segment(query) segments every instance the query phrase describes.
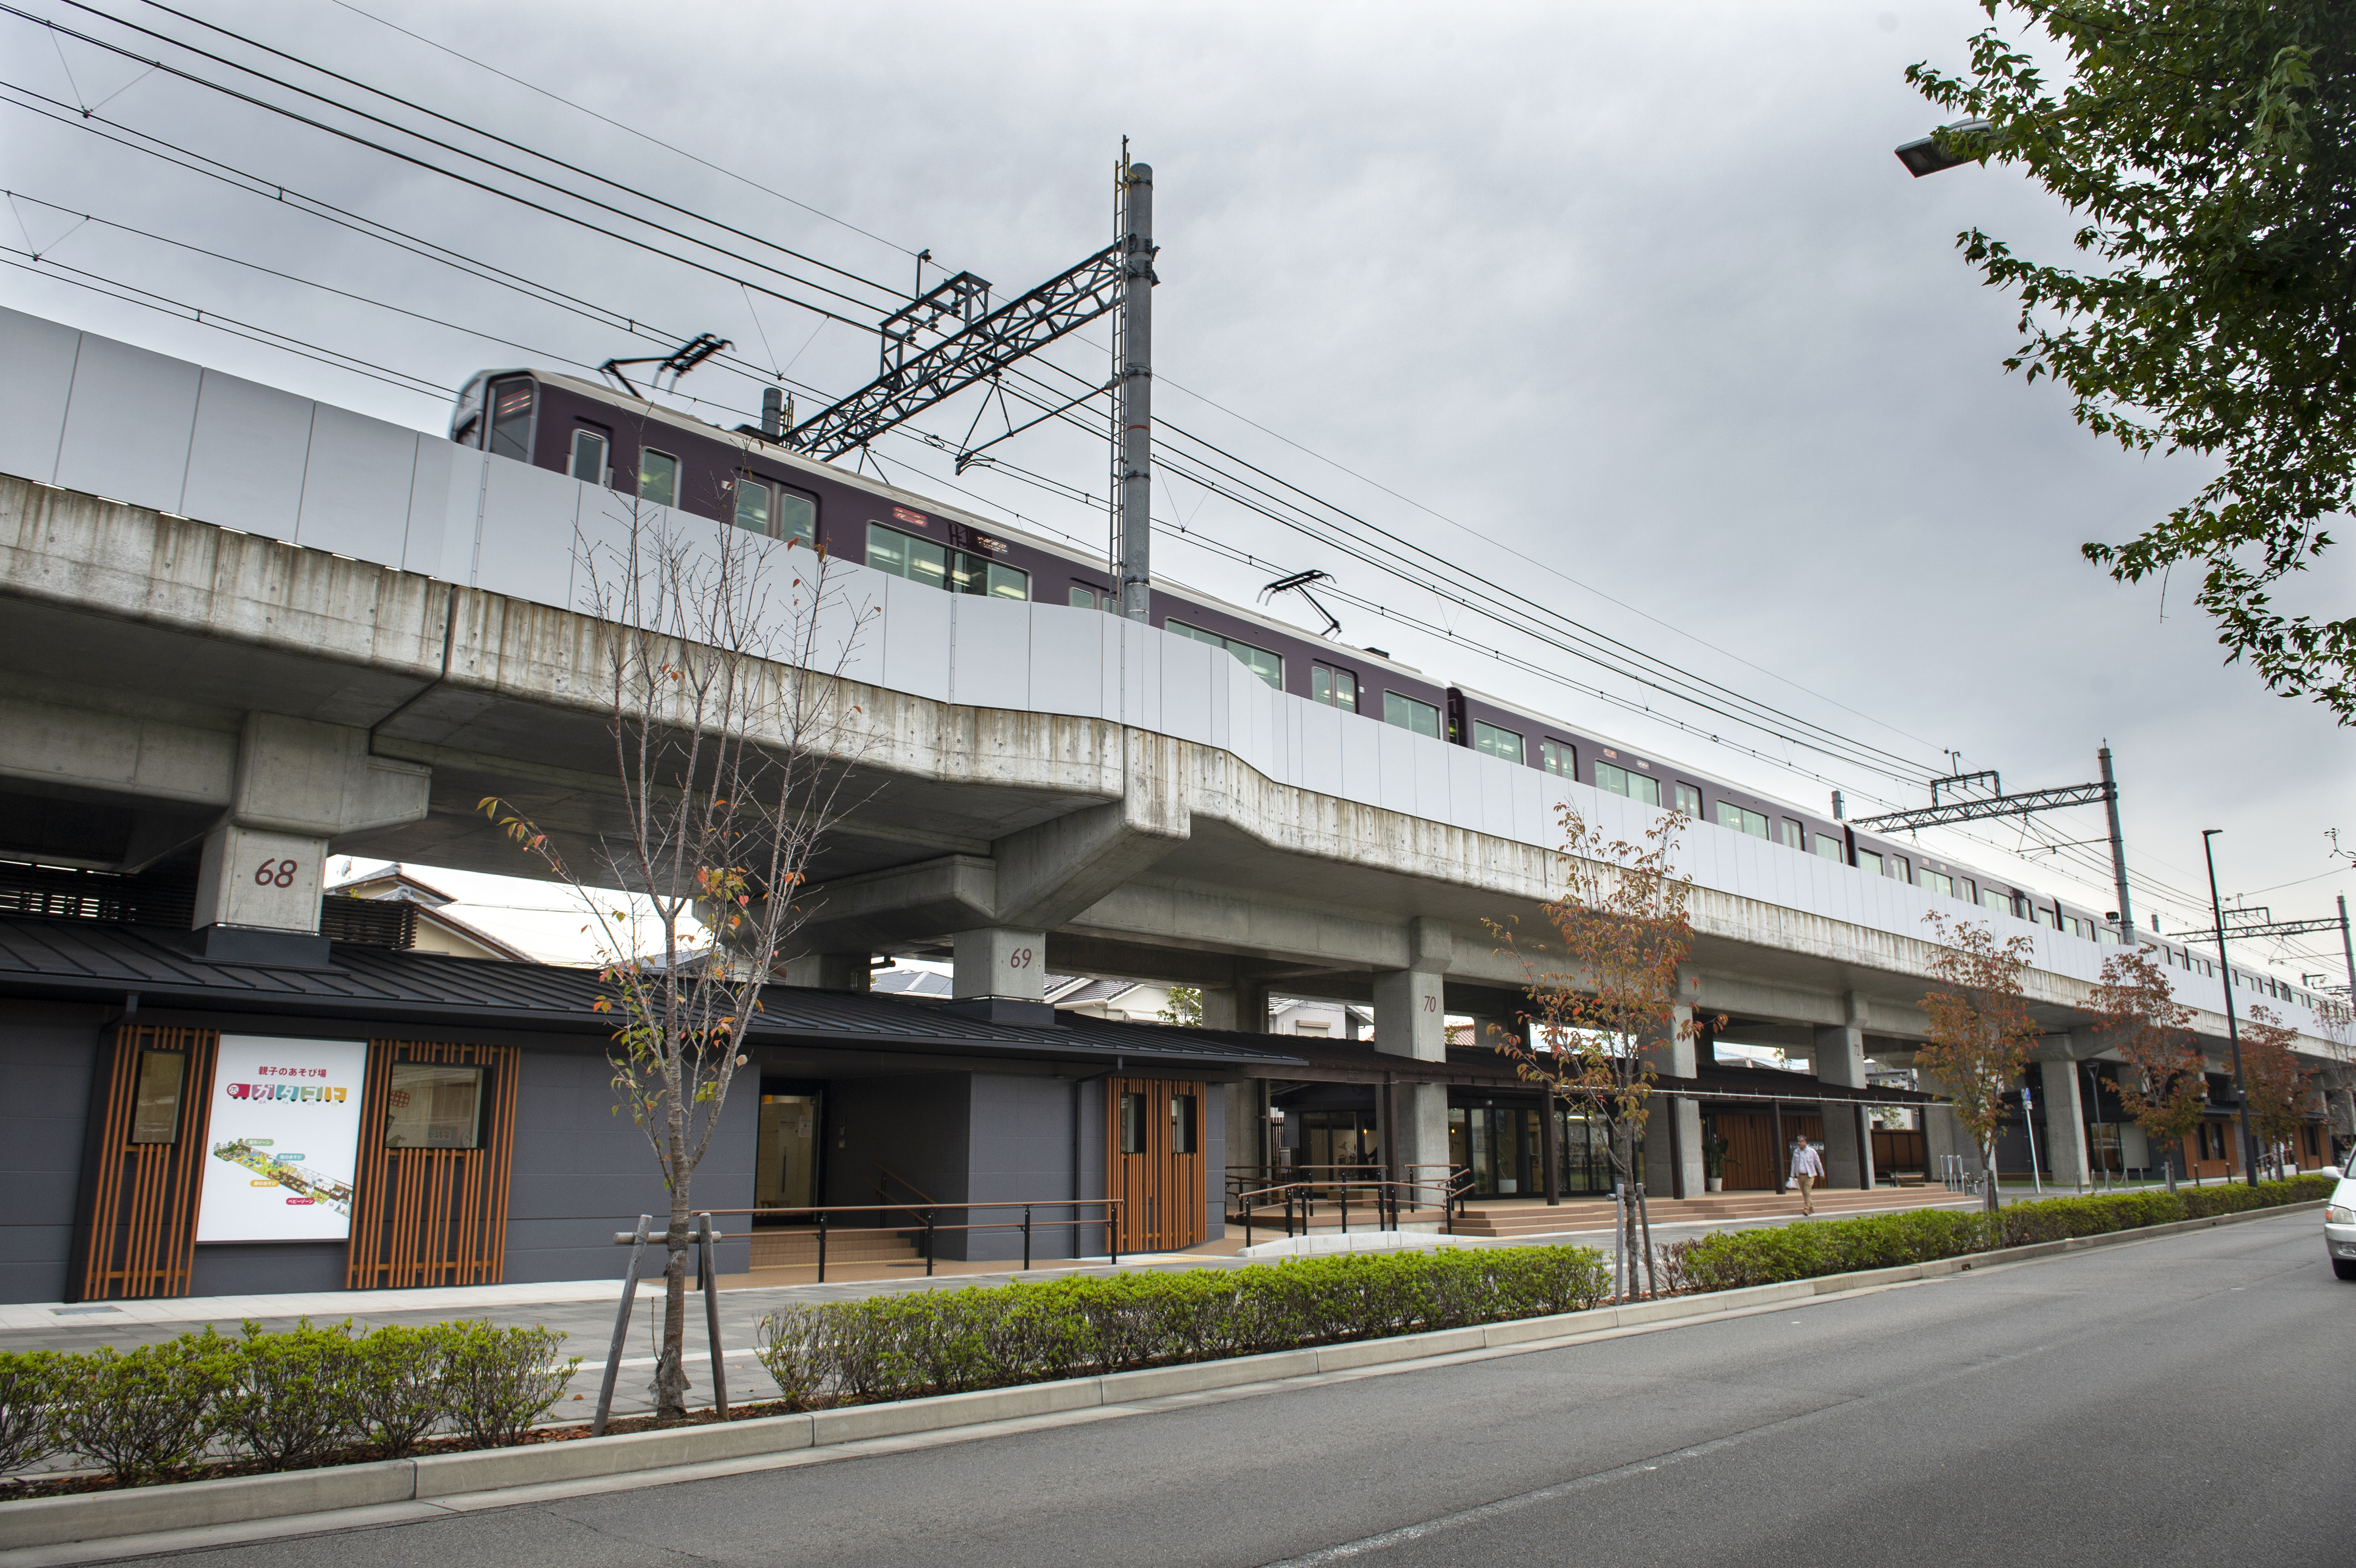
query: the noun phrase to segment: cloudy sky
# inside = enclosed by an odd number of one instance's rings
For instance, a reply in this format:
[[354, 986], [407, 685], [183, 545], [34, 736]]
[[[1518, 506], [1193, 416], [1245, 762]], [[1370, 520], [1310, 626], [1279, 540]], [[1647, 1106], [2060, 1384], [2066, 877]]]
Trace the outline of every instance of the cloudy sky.
[[[706, 368], [681, 388], [729, 424], [752, 416], [770, 371], [830, 399], [874, 374], [874, 337], [803, 306], [871, 324], [916, 275], [969, 269], [1011, 297], [1104, 244], [1120, 137], [1158, 171], [1157, 413], [1327, 504], [1596, 631], [1842, 736], [1844, 755], [1821, 755], [1601, 671], [1434, 591], [1426, 571], [1396, 578], [1181, 480], [1157, 487], [1157, 511], [1212, 542], [1158, 541], [1157, 570], [1246, 602], [1279, 570], [1328, 569], [1345, 596], [1344, 637], [1793, 800], [1915, 805], [1950, 749], [2015, 790], [2089, 780], [2105, 738], [2117, 754], [2138, 910], [2182, 930], [2204, 912], [2200, 829], [2217, 826], [2222, 885], [2284, 915], [2323, 913], [2356, 877], [2335, 871], [2328, 828], [2356, 837], [2356, 745], [2315, 706], [2272, 698], [2221, 656], [2185, 583], [2123, 590], [2078, 559], [2082, 540], [2129, 537], [2201, 482], [2195, 463], [2125, 457], [2073, 427], [2063, 398], [2002, 372], [2015, 314], [1957, 259], [1953, 237], [1974, 223], [2047, 256], [2066, 245], [2068, 217], [2012, 173], [1971, 168], [1912, 181], [1890, 153], [1933, 119], [1901, 78], [1912, 60], [1958, 65], [1981, 14], [1965, 4], [1558, 5], [1188, 5], [1133, 15], [1095, 6], [353, 5], [24, 1], [68, 27], [705, 262], [702, 272], [41, 27], [0, 19], [3, 302], [429, 430], [446, 422], [446, 389], [482, 365], [594, 363], [707, 329], [733, 340], [741, 367]], [[1101, 495], [1105, 451], [1085, 432], [1045, 426], [996, 450], [1029, 474], [968, 472], [908, 436], [876, 448], [893, 479], [1099, 548], [1103, 512], [1037, 482]], [[690, 210], [666, 236], [353, 116], [352, 105], [646, 216], [648, 203], [425, 117], [434, 110]], [[2097, 844], [2036, 855], [2027, 878], [2107, 909], [2107, 852]], [[389, 374], [381, 380], [186, 320], [187, 306], [299, 340]], [[2024, 842], [2018, 827], [1982, 825], [1944, 852], [1994, 865]], [[2356, 585], [2347, 545], [2299, 593], [2341, 606]], [[434, 248], [581, 303], [538, 301], [434, 259]], [[1104, 378], [1103, 334], [1052, 356], [1073, 377]], [[2049, 839], [2098, 839], [2093, 810], [2040, 819]], [[2282, 955], [2287, 973], [2339, 971], [2334, 943]], [[134, 26], [270, 73], [282, 86], [132, 30]], [[976, 411], [956, 402], [922, 422], [955, 438]], [[473, 886], [487, 908], [545, 898]], [[107, 297], [129, 286], [179, 313]], [[404, 108], [309, 67], [411, 99]]]

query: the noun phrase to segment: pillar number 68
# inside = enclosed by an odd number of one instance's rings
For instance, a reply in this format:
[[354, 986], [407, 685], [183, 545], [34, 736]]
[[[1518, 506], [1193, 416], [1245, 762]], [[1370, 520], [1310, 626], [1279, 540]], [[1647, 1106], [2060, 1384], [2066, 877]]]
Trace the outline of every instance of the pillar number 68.
[[265, 859], [259, 864], [254, 872], [252, 880], [256, 885], [281, 888], [289, 888], [294, 885], [299, 871], [299, 863], [292, 858], [282, 859]]

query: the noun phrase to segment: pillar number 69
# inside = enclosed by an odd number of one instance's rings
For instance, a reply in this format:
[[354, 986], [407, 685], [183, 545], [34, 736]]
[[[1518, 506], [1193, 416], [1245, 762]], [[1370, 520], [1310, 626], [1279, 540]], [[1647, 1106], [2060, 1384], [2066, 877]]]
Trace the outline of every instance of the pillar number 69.
[[1020, 970], [1031, 966], [1034, 960], [1034, 950], [1031, 947], [1025, 946], [1011, 949], [1008, 955], [1009, 968]]
[[299, 871], [299, 862], [292, 858], [282, 859], [265, 859], [259, 864], [254, 872], [252, 880], [256, 885], [281, 888], [289, 888], [294, 885]]

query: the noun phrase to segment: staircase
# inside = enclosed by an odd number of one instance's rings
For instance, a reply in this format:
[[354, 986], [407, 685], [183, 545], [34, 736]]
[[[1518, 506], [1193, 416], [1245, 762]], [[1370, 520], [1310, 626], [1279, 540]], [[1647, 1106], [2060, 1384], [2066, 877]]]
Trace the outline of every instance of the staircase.
[[[904, 1232], [848, 1231], [830, 1226], [827, 1241], [827, 1261], [830, 1271], [844, 1266], [922, 1268], [923, 1257], [916, 1237]], [[815, 1269], [818, 1262], [817, 1231], [814, 1226], [759, 1228], [752, 1232], [750, 1267], [755, 1271], [774, 1269]]]
[[[1612, 1228], [1613, 1209], [1608, 1199], [1580, 1198], [1550, 1208], [1538, 1200], [1472, 1200], [1456, 1221], [1455, 1233], [1473, 1237], [1506, 1238]], [[1745, 1190], [1684, 1200], [1647, 1198], [1653, 1226], [1720, 1224], [1800, 1216], [1802, 1209], [1799, 1194]], [[1940, 1186], [1817, 1191], [1814, 1207], [1818, 1217], [1837, 1217], [1971, 1201]]]

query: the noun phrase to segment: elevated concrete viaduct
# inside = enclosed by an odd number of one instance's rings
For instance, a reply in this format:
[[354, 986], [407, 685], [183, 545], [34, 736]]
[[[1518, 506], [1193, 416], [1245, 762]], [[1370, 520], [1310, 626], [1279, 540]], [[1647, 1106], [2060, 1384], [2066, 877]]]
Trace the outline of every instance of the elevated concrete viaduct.
[[[281, 430], [204, 419], [207, 400], [268, 390], [3, 312], [0, 345], [26, 372], [12, 394], [31, 414], [0, 432], [0, 855], [135, 871], [182, 856], [202, 864], [197, 940], [219, 953], [316, 932], [319, 859], [346, 850], [481, 871], [533, 873], [477, 808], [491, 794], [521, 805], [585, 864], [617, 822], [610, 742], [595, 684], [604, 625], [576, 608], [574, 552], [609, 536], [596, 487], [282, 396]], [[860, 804], [825, 851], [794, 980], [854, 987], [876, 952], [950, 956], [958, 997], [1011, 1019], [1033, 1016], [1049, 968], [1202, 985], [1210, 1022], [1264, 1028], [1268, 991], [1372, 1002], [1377, 1051], [1429, 1061], [1443, 1055], [1446, 1014], [1511, 1018], [1526, 976], [1483, 923], [1541, 929], [1537, 906], [1562, 889], [1557, 813], [1567, 805], [1612, 836], [1637, 838], [1655, 815], [1640, 804], [1271, 690], [1219, 651], [1087, 610], [953, 595], [837, 562], [842, 601], [863, 617], [844, 665], [857, 720], [841, 745]], [[1697, 1009], [1731, 1019], [1723, 1039], [1784, 1044], [1813, 1060], [1825, 1083], [1861, 1086], [1866, 1056], [1902, 1061], [1920, 1035], [1933, 893], [1706, 824], [1689, 828], [1680, 862], [1695, 883]], [[2075, 1061], [2103, 948], [2069, 933], [1989, 916], [2032, 944], [2031, 1000], [2058, 1061]], [[130, 365], [166, 388], [111, 450], [87, 429], [89, 389]], [[275, 443], [300, 458], [285, 495], [246, 494], [195, 482]], [[1426, 1084], [1401, 1109], [1402, 1154], [1410, 1163], [1448, 1157], [1445, 1095]], [[2176, 988], [2222, 1041], [2219, 983], [2180, 971]], [[1835, 1170], [1856, 1179], [1870, 1155], [1826, 1118]], [[1698, 1190], [1698, 1125], [1676, 1138]], [[2051, 1116], [2074, 1075], [2048, 1072]]]

